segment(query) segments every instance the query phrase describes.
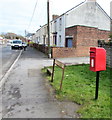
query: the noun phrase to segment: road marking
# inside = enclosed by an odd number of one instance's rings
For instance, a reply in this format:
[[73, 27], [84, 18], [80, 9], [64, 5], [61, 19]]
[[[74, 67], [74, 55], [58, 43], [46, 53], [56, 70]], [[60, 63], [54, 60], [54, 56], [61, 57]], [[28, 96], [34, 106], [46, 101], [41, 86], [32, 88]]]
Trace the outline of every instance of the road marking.
[[23, 50], [21, 50], [21, 51], [16, 59], [9, 69], [5, 74], [5, 75], [2, 76], [0, 83], [0, 89], [2, 86], [5, 82], [5, 81], [8, 77], [11, 71], [16, 63], [19, 59], [21, 55]]

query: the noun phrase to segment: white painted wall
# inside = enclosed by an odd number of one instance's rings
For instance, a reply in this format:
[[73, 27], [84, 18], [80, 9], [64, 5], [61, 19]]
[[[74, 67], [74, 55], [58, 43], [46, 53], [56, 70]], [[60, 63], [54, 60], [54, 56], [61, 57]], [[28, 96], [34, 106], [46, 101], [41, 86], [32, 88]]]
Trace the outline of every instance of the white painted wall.
[[99, 29], [104, 30], [110, 30], [110, 19], [104, 11], [97, 5], [97, 24]]
[[52, 22], [53, 24], [52, 31], [53, 33], [57, 32], [57, 47], [64, 47], [65, 45], [65, 15], [63, 15], [59, 17]]
[[108, 16], [106, 16], [106, 15], [102, 9], [100, 8], [96, 2], [92, 2], [86, 1], [86, 2], [70, 11], [66, 13], [66, 28], [72, 26], [77, 25], [81, 25], [94, 27], [98, 27], [100, 29], [104, 30], [108, 30], [110, 29], [110, 25]]

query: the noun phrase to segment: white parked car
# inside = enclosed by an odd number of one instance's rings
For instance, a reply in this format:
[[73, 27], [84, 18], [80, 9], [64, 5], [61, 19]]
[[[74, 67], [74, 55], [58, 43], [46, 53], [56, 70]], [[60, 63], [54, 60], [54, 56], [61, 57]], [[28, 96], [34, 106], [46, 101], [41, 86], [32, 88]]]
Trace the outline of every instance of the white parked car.
[[23, 47], [24, 51], [25, 51], [27, 47], [27, 43], [24, 42], [22, 43]]
[[22, 41], [23, 40], [18, 40], [16, 39], [12, 41], [11, 46], [12, 49], [16, 48], [17, 49], [22, 49], [23, 48]]
[[8, 46], [11, 46], [12, 42], [12, 40], [8, 40], [7, 43]]
[[27, 47], [27, 43], [23, 42], [22, 41], [22, 46], [25, 47]]

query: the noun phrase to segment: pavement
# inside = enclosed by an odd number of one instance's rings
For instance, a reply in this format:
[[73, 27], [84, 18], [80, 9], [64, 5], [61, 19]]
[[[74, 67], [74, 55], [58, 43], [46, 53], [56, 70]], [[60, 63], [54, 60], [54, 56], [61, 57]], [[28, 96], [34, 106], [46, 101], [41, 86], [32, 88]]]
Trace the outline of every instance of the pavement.
[[[80, 107], [80, 106], [74, 103], [68, 101], [64, 102], [59, 101], [55, 99], [53, 95], [51, 94], [48, 83], [46, 81], [44, 73], [42, 73], [41, 69], [47, 66], [51, 66], [53, 63], [53, 59], [49, 59], [42, 53], [33, 48], [29, 47], [27, 50], [22, 52], [21, 56], [14, 66], [10, 72], [9, 76], [6, 78], [5, 83], [2, 87], [2, 118], [77, 118], [81, 117], [76, 112]], [[88, 63], [90, 58], [86, 57], [84, 58], [68, 58], [58, 59], [62, 62], [72, 64], [84, 63]]]

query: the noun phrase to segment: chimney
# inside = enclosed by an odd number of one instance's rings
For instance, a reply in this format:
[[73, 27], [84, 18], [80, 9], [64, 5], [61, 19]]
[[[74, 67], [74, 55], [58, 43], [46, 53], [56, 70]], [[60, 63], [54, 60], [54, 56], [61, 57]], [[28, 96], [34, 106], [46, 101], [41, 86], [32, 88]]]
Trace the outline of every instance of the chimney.
[[60, 16], [58, 15], [52, 15], [52, 20], [56, 19], [56, 18]]
[[86, 2], [96, 2], [96, 0], [86, 0]]

